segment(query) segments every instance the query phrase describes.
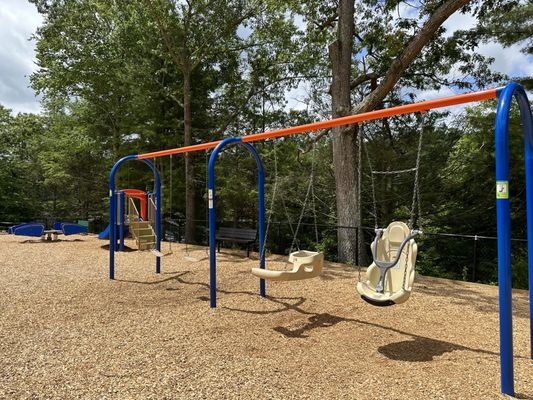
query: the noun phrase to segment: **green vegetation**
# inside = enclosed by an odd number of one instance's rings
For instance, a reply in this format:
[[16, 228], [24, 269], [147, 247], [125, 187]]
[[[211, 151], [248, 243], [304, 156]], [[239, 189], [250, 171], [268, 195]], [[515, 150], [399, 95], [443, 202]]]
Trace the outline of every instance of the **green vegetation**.
[[[504, 23], [505, 35], [498, 36], [495, 24], [502, 12], [520, 7], [524, 14], [531, 13], [531, 7], [515, 1], [428, 1], [410, 5], [397, 1], [284, 2], [243, 0], [198, 0], [184, 3], [172, 0], [32, 0], [45, 20], [36, 34], [38, 70], [31, 78], [34, 89], [44, 96], [42, 115], [14, 115], [0, 105], [0, 220], [16, 222], [38, 218], [91, 218], [107, 215], [108, 171], [119, 157], [263, 131], [410, 102], [419, 91], [448, 88], [465, 90], [497, 85], [509, 79], [489, 71], [489, 61], [474, 51], [483, 40], [501, 39], [504, 45], [521, 42], [530, 53], [530, 18], [520, 18], [521, 28], [513, 31], [510, 21]], [[421, 116], [407, 115], [351, 127], [257, 143], [267, 170], [267, 205], [273, 192], [277, 159], [277, 197], [271, 221], [298, 221], [314, 156], [315, 162], [314, 205], [318, 224], [374, 227], [370, 166], [377, 171], [408, 169], [415, 165]], [[437, 110], [426, 116], [420, 175], [421, 207], [419, 222], [428, 233], [458, 233], [495, 236], [493, 127], [495, 102], [473, 105], [458, 117]], [[496, 282], [495, 241], [480, 241], [473, 254], [474, 241], [430, 236], [422, 242], [419, 265], [421, 273], [487, 282]], [[222, 154], [218, 164], [219, 218], [235, 224], [254, 224], [257, 219], [255, 163], [245, 152], [233, 149]], [[195, 220], [205, 220], [206, 153], [173, 156], [173, 218], [187, 217], [186, 240], [200, 240]], [[353, 240], [362, 237], [357, 231], [320, 227], [319, 244], [315, 239], [313, 207], [308, 203], [300, 243], [326, 250], [330, 259], [363, 263], [372, 231], [366, 229], [359, 248]], [[374, 177], [378, 223], [384, 226], [394, 219], [409, 221], [413, 188], [413, 173]], [[513, 236], [525, 238], [523, 147], [518, 121], [511, 121]], [[471, 12], [480, 20], [477, 29], [448, 35], [442, 24], [453, 12]], [[119, 172], [119, 186], [145, 189], [147, 184], [144, 166], [133, 163]], [[290, 228], [272, 225], [269, 244], [274, 251], [287, 251], [291, 241]], [[513, 251], [516, 287], [525, 287], [526, 254], [520, 244]], [[170, 164], [169, 157], [155, 160], [163, 176], [164, 210], [168, 215]], [[287, 103], [286, 93], [299, 87], [302, 94], [299, 106]], [[364, 148], [359, 166], [357, 136], [363, 134]], [[356, 182], [361, 172], [361, 188]], [[529, 77], [520, 77], [526, 85]]]

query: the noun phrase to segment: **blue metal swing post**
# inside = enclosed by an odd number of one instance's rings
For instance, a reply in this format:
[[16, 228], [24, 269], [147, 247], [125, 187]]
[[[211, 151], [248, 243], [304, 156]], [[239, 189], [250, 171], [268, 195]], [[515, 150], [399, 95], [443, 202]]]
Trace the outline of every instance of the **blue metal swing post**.
[[[264, 249], [265, 227], [264, 174], [264, 171], [261, 159], [257, 151], [251, 144], [242, 142], [241, 137], [233, 137], [222, 140], [213, 151], [210, 157], [208, 165], [208, 193], [209, 223], [210, 268], [210, 307], [216, 308], [216, 215], [215, 202], [216, 198], [215, 189], [215, 167], [217, 156], [226, 145], [237, 143], [243, 145], [252, 155], [256, 161], [258, 172], [258, 218], [259, 240], [259, 268], [265, 269], [265, 256]], [[260, 296], [265, 298], [266, 292], [265, 279], [260, 279]]]
[[509, 192], [509, 161], [508, 134], [509, 116], [513, 95], [517, 100], [520, 112], [520, 116], [524, 132], [526, 181], [527, 223], [530, 321], [531, 355], [533, 359], [533, 120], [529, 102], [523, 87], [515, 83], [510, 83], [504, 88], [498, 91], [499, 100], [497, 109], [495, 133], [496, 161], [496, 191], [498, 266], [499, 297], [500, 331], [501, 384], [502, 393], [514, 396], [513, 348], [512, 319], [512, 285], [510, 207]]

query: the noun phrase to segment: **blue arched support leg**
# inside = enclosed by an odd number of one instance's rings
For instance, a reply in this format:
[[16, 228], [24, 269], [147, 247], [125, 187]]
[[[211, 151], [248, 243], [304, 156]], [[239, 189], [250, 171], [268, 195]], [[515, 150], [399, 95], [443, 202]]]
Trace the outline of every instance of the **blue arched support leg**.
[[521, 120], [524, 132], [526, 181], [527, 219], [528, 245], [528, 259], [530, 315], [530, 331], [533, 358], [533, 288], [533, 189], [533, 120], [529, 102], [523, 87], [515, 83], [511, 83], [497, 92], [499, 99], [496, 117], [495, 137], [496, 157], [496, 195], [498, 254], [499, 303], [500, 323], [501, 390], [505, 394], [514, 396], [512, 309], [511, 231], [510, 222], [508, 132], [510, 110], [513, 96], [517, 99], [519, 107]]
[[[116, 231], [117, 225], [117, 211], [124, 214], [123, 201], [120, 201], [121, 205], [119, 210], [117, 210], [117, 197], [115, 177], [120, 166], [125, 162], [131, 160], [137, 160], [143, 162], [150, 168], [153, 173], [155, 184], [156, 216], [155, 226], [156, 240], [156, 250], [160, 252], [161, 248], [161, 182], [159, 172], [151, 161], [147, 159], [139, 159], [137, 155], [130, 155], [124, 157], [117, 161], [110, 172], [109, 189], [109, 203], [110, 207], [109, 218], [109, 279], [115, 279], [115, 254], [117, 242], [119, 237]], [[160, 257], [156, 257], [156, 273], [160, 273], [161, 269], [160, 262]], [[119, 221], [124, 222], [123, 214]], [[119, 229], [123, 230], [122, 225]]]
[[[216, 203], [215, 182], [215, 167], [217, 156], [226, 145], [233, 144], [241, 144], [250, 152], [256, 161], [258, 172], [258, 212], [259, 246], [259, 267], [265, 269], [265, 254], [264, 250], [265, 226], [264, 175], [264, 171], [261, 159], [255, 148], [249, 143], [242, 142], [242, 138], [238, 137], [234, 138], [228, 138], [221, 141], [213, 151], [210, 157], [208, 167], [208, 197], [209, 219], [209, 234], [210, 256], [210, 307], [216, 308], [216, 211], [215, 207]], [[266, 287], [264, 279], [260, 279], [260, 296], [264, 297], [266, 294]]]

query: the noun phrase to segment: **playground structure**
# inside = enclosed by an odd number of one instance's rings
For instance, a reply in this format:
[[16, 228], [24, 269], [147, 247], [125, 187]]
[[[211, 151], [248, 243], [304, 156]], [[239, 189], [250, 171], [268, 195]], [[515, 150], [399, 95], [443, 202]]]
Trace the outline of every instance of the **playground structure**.
[[[251, 142], [339, 126], [364, 122], [392, 116], [418, 112], [425, 112], [432, 109], [498, 98], [495, 133], [496, 153], [496, 194], [499, 297], [500, 335], [501, 388], [503, 394], [514, 395], [512, 321], [511, 246], [509, 183], [508, 125], [511, 104], [513, 96], [517, 100], [524, 132], [525, 152], [527, 215], [528, 238], [533, 237], [533, 120], [529, 103], [524, 88], [515, 83], [511, 83], [503, 88], [487, 90], [379, 110], [313, 123], [278, 130], [178, 148], [124, 157], [115, 164], [110, 175], [110, 278], [114, 280], [114, 255], [116, 240], [115, 230], [116, 210], [115, 173], [119, 166], [127, 160], [139, 160], [149, 165], [153, 172], [156, 183], [156, 249], [160, 251], [160, 183], [159, 174], [149, 159], [153, 158], [214, 148], [209, 160], [208, 179], [210, 268], [210, 307], [216, 307], [216, 215], [215, 164], [218, 153], [226, 146], [232, 144], [240, 144], [249, 151], [256, 161], [258, 172], [259, 269], [265, 269], [265, 232], [264, 173], [260, 157]], [[533, 287], [533, 242], [528, 240], [528, 262], [529, 288]], [[529, 294], [530, 324], [530, 338], [533, 343], [533, 293], [530, 289]], [[260, 279], [259, 288], [260, 296], [266, 296], [265, 279]], [[156, 260], [156, 272], [160, 272], [160, 258]]]
[[24, 223], [12, 226], [8, 229], [8, 233], [19, 236], [39, 237], [43, 240], [54, 241], [58, 241], [58, 236], [63, 235], [68, 236], [78, 234], [88, 234], [88, 228], [82, 225], [70, 223], [55, 222], [52, 229], [45, 229], [45, 225], [41, 223]]
[[[107, 235], [109, 239], [110, 269], [109, 274], [110, 279], [114, 279], [115, 271], [115, 264], [114, 260], [115, 252], [124, 250], [124, 240], [126, 231], [125, 226], [130, 224], [132, 233], [140, 250], [152, 250], [156, 258], [156, 273], [160, 273], [161, 241], [161, 183], [159, 171], [150, 160], [142, 160], [152, 171], [154, 179], [154, 192], [146, 193], [133, 189], [116, 190], [116, 174], [120, 166], [127, 161], [139, 159], [135, 156], [126, 156], [119, 160], [113, 167], [110, 174], [109, 199], [110, 209], [109, 226], [100, 234], [103, 236]], [[139, 199], [141, 203], [141, 209], [140, 214], [134, 203], [133, 198]], [[128, 201], [128, 210], [126, 213], [126, 197]]]
[[[155, 209], [154, 194], [137, 189], [122, 189], [117, 192], [116, 200], [117, 202], [116, 210], [118, 211], [116, 220], [115, 231], [119, 233], [116, 237], [115, 248], [118, 251], [124, 251], [124, 240], [130, 232], [135, 241], [138, 249], [142, 251], [155, 249], [156, 242], [155, 227]], [[98, 235], [99, 239], [110, 239], [111, 223]]]

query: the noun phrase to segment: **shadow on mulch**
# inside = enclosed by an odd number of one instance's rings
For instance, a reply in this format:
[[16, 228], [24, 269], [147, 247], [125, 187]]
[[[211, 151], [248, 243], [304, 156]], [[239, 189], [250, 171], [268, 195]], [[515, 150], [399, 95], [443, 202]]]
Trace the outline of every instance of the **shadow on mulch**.
[[149, 285], [154, 285], [174, 280], [176, 280], [180, 281], [179, 278], [180, 277], [189, 273], [191, 271], [182, 271], [173, 276], [155, 281], [141, 281], [122, 279], [116, 279], [116, 281], [120, 282], [131, 283]]
[[[267, 296], [266, 298], [270, 300], [283, 305], [283, 307], [277, 310], [266, 311], [248, 310], [236, 309], [229, 307], [222, 307], [231, 311], [256, 314], [268, 314], [282, 312], [295, 307], [301, 312], [307, 314], [312, 314], [298, 308], [298, 306], [304, 303], [306, 299], [302, 297], [296, 298], [274, 298]], [[171, 279], [176, 279], [180, 283], [187, 285], [201, 286], [209, 290], [210, 285], [204, 282], [187, 281], [181, 278], [184, 275], [191, 271], [187, 271]], [[233, 291], [217, 288], [217, 293], [228, 294], [242, 294], [252, 296], [258, 296], [258, 292], [244, 291]], [[297, 304], [294, 305], [284, 302], [278, 299], [288, 299], [297, 300]], [[200, 296], [196, 298], [201, 301], [208, 302], [210, 301], [209, 296]]]
[[[347, 318], [327, 313], [322, 313], [318, 314], [303, 310], [300, 306], [304, 304], [306, 300], [304, 297], [294, 298], [276, 298], [267, 296], [267, 299], [283, 306], [279, 309], [267, 311], [243, 310], [224, 307], [229, 310], [253, 314], [272, 314], [292, 310], [304, 315], [309, 315], [308, 322], [301, 326], [295, 327], [276, 326], [273, 330], [289, 338], [305, 338], [309, 337], [309, 332], [319, 328], [327, 328], [342, 322], [361, 324], [374, 327], [401, 334], [412, 338], [412, 339], [382, 346], [378, 348], [379, 352], [388, 358], [393, 360], [413, 362], [423, 362], [432, 361], [434, 357], [457, 350], [464, 351], [468, 351], [498, 357], [499, 353], [477, 348], [464, 346], [453, 343], [416, 335], [412, 333], [366, 321], [357, 319]], [[293, 304], [283, 300], [298, 300]], [[257, 295], [254, 292], [249, 294]]]
[[246, 257], [246, 255], [235, 254], [235, 253], [220, 251], [222, 252], [217, 252], [217, 260], [219, 256], [220, 257], [219, 261], [229, 262], [236, 263], [246, 263], [252, 261], [258, 261], [258, 259], [252, 256], [248, 257]]
[[333, 326], [341, 322], [353, 323], [367, 325], [394, 332], [411, 337], [412, 339], [388, 344], [378, 348], [379, 353], [392, 360], [412, 362], [427, 362], [431, 361], [436, 357], [446, 353], [458, 350], [463, 351], [468, 351], [491, 356], [498, 357], [499, 353], [477, 348], [468, 347], [449, 342], [434, 339], [414, 334], [389, 327], [361, 320], [346, 318], [325, 313], [311, 315], [306, 324], [296, 328], [289, 328], [281, 326], [273, 328], [276, 332], [280, 333], [289, 338], [305, 338], [309, 336], [308, 332], [318, 328], [325, 328]]
[[23, 244], [30, 244], [47, 243], [51, 243], [66, 242], [70, 243], [79, 242], [85, 242], [85, 240], [79, 239], [59, 239], [55, 240], [50, 240], [32, 239], [28, 239], [18, 243]]
[[[473, 307], [478, 311], [482, 313], [489, 314], [498, 313], [498, 297], [485, 295], [459, 284], [448, 284], [440, 282], [432, 281], [415, 284], [414, 290], [432, 296], [445, 298], [455, 304]], [[529, 308], [527, 298], [526, 296], [523, 297], [513, 297], [513, 316], [521, 318], [529, 318]]]
[[464, 350], [494, 356], [499, 354], [481, 349], [476, 349], [463, 346], [448, 342], [425, 337], [412, 335], [413, 339], [388, 344], [378, 348], [379, 353], [392, 360], [412, 362], [425, 362], [432, 361], [435, 357], [458, 350]]
[[201, 258], [198, 258], [190, 256], [186, 256], [182, 258], [186, 259], [184, 260], [190, 263], [197, 263], [205, 261], [209, 259], [209, 256], [205, 256]]
[[323, 313], [321, 314], [316, 314], [308, 318], [308, 323], [301, 327], [293, 329], [290, 329], [282, 326], [274, 327], [273, 330], [284, 335], [289, 338], [305, 338], [309, 336], [305, 333], [318, 328], [325, 328], [333, 326], [341, 322], [347, 322], [351, 320], [346, 318], [345, 318], [329, 314], [330, 313]]
[[[124, 252], [128, 252], [139, 251], [135, 248], [132, 248], [125, 245], [124, 246]], [[105, 250], [109, 250], [109, 244], [104, 245], [100, 246], [100, 248]]]
[[[365, 325], [393, 332], [410, 337], [412, 339], [388, 344], [378, 348], [379, 353], [392, 360], [412, 362], [428, 362], [441, 355], [455, 351], [467, 351], [497, 357], [499, 353], [477, 348], [469, 347], [418, 335], [390, 327], [363, 320], [347, 318], [327, 313], [313, 313], [300, 307], [308, 300], [304, 297], [274, 297], [268, 296], [264, 299], [282, 306], [275, 310], [247, 310], [228, 307], [222, 307], [231, 311], [259, 315], [264, 315], [292, 311], [309, 316], [307, 321], [304, 325], [297, 327], [289, 327], [281, 326], [273, 327], [273, 330], [289, 338], [295, 338], [304, 339], [309, 337], [309, 332], [319, 328], [327, 328], [343, 322]], [[128, 282], [144, 284], [157, 284], [173, 280], [186, 285], [198, 285], [209, 289], [209, 284], [202, 282], [187, 281], [182, 278], [191, 271], [183, 271], [171, 277], [162, 280], [150, 282], [143, 282], [123, 280], [123, 282]], [[257, 292], [243, 291], [230, 291], [222, 289], [217, 289], [217, 293], [230, 294], [243, 294], [257, 297]], [[207, 302], [211, 299], [207, 296], [198, 296], [198, 300]], [[481, 296], [476, 292], [469, 290], [483, 299], [487, 296]], [[451, 290], [460, 290], [457, 288], [447, 287]], [[527, 357], [515, 356], [518, 358], [530, 359]], [[516, 397], [524, 399], [532, 399], [529, 397]]]

